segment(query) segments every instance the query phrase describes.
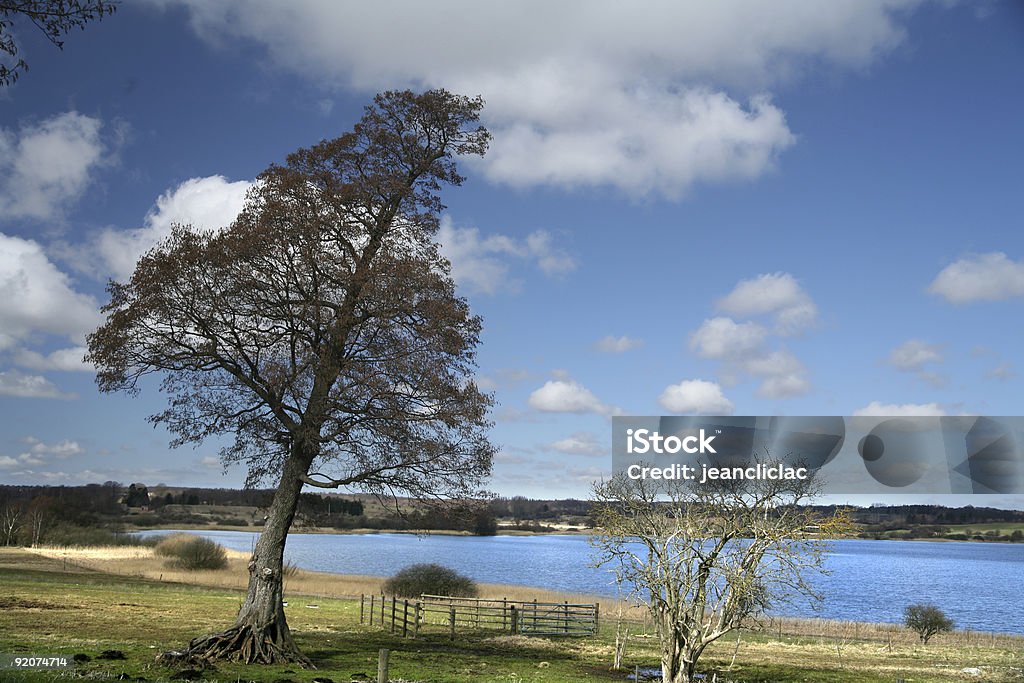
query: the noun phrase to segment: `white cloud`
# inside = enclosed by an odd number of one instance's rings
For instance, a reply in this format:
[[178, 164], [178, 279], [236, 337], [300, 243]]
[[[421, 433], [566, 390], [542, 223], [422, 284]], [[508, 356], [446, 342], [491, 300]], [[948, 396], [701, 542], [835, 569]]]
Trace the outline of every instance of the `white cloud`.
[[510, 261], [514, 259], [531, 261], [548, 276], [562, 275], [576, 269], [576, 262], [567, 252], [553, 245], [550, 234], [545, 231], [534, 231], [524, 241], [502, 234], [484, 235], [475, 227], [457, 228], [450, 217], [446, 215], [442, 217], [437, 237], [442, 255], [451, 262], [453, 277], [459, 285], [471, 291], [493, 294], [501, 290], [517, 290], [521, 283], [510, 276]]
[[943, 362], [942, 346], [925, 342], [917, 339], [910, 339], [892, 351], [888, 359], [888, 363], [900, 371], [915, 373], [920, 380], [936, 388], [940, 388], [946, 385], [948, 380], [945, 376], [932, 370], [927, 370], [926, 366]]
[[568, 274], [577, 268], [576, 260], [565, 251], [553, 245], [550, 234], [542, 230], [538, 230], [527, 236], [526, 243], [528, 254], [536, 260], [537, 267], [547, 276], [556, 276]]
[[[36, 333], [48, 333], [81, 343], [86, 333], [95, 327], [101, 319], [97, 303], [92, 297], [73, 291], [67, 276], [51, 263], [40, 245], [32, 241], [0, 234], [0, 350], [10, 350]], [[53, 359], [55, 363], [68, 361], [62, 353]]]
[[17, 350], [14, 355], [14, 362], [21, 367], [41, 371], [55, 370], [60, 371], [76, 371], [93, 372], [95, 369], [93, 365], [84, 361], [87, 350], [83, 345], [70, 348], [59, 349], [46, 355], [31, 350], [21, 349]]
[[810, 384], [805, 377], [806, 368], [794, 355], [784, 349], [769, 352], [765, 351], [734, 361], [742, 370], [763, 380], [757, 392], [760, 397], [775, 399], [789, 398], [805, 394], [810, 391]]
[[599, 441], [594, 435], [588, 432], [579, 432], [560, 440], [553, 442], [547, 446], [553, 450], [563, 453], [572, 455], [595, 456], [606, 454], [609, 450], [607, 446]]
[[4, 395], [25, 398], [47, 398], [68, 399], [75, 398], [75, 395], [62, 392], [51, 382], [42, 376], [25, 374], [15, 370], [0, 371], [0, 395]]
[[622, 353], [642, 347], [644, 342], [641, 339], [624, 336], [617, 337], [610, 335], [604, 337], [594, 344], [597, 351], [608, 353]]
[[900, 370], [909, 371], [917, 371], [922, 369], [925, 365], [933, 363], [941, 363], [943, 359], [941, 345], [930, 344], [918, 339], [911, 339], [899, 346], [891, 352], [888, 361], [893, 366]]
[[199, 229], [214, 229], [226, 227], [235, 219], [243, 207], [246, 192], [253, 184], [249, 181], [229, 181], [222, 175], [188, 179], [160, 196], [146, 216], [142, 227], [131, 230], [106, 229], [96, 236], [91, 247], [92, 258], [100, 262], [91, 268], [120, 281], [130, 278], [139, 257], [169, 235], [173, 224], [190, 224]]
[[1014, 370], [1013, 365], [1007, 362], [1003, 362], [998, 365], [986, 373], [986, 378], [1004, 381], [1014, 378], [1017, 374]]
[[776, 333], [786, 335], [800, 332], [814, 323], [817, 317], [817, 309], [810, 297], [791, 274], [783, 272], [763, 274], [749, 280], [740, 281], [730, 293], [717, 302], [718, 309], [740, 317], [750, 317], [770, 314], [775, 316]]
[[659, 397], [659, 403], [666, 410], [672, 413], [687, 414], [691, 413], [709, 415], [731, 415], [735, 409], [735, 405], [725, 397], [720, 386], [714, 382], [698, 379], [688, 380], [666, 387]]
[[53, 220], [59, 218], [67, 206], [82, 196], [91, 182], [94, 169], [103, 163], [107, 148], [101, 137], [102, 121], [70, 110], [16, 131], [0, 128], [0, 213], [9, 219], [24, 218], [39, 220]]
[[[158, 5], [186, 5], [197, 34], [221, 46], [236, 38], [263, 44], [273, 62], [318, 83], [373, 91], [393, 87], [441, 86], [485, 96], [487, 125], [496, 133], [492, 153], [481, 163], [489, 178], [514, 184], [611, 185], [632, 193], [684, 194], [693, 183], [756, 177], [770, 168], [777, 154], [795, 141], [782, 112], [761, 94], [769, 85], [794, 79], [811, 67], [863, 68], [903, 41], [902, 12], [917, 5], [919, 0], [832, 0], [824, 12], [816, 0], [795, 0], [784, 3], [651, 1], [640, 12], [632, 4], [601, 0], [549, 3], [538, 0], [496, 4], [459, 1], [413, 4], [306, 2], [301, 9], [269, 0], [230, 0], [213, 4], [203, 0], [151, 0]], [[387, 26], [388, 39], [383, 41], [365, 26]], [[725, 94], [726, 87], [751, 97], [745, 104]]]
[[705, 321], [690, 337], [690, 348], [703, 358], [716, 359], [732, 359], [752, 353], [761, 347], [768, 335], [767, 330], [756, 322], [739, 323], [728, 317], [716, 317]]
[[618, 409], [603, 403], [588, 389], [574, 380], [568, 379], [549, 380], [541, 387], [531, 393], [528, 400], [528, 405], [536, 410], [547, 412], [593, 413], [604, 415], [610, 415], [618, 413]]
[[9, 456], [0, 456], [0, 469], [8, 469], [16, 467], [20, 465], [18, 460]]
[[[493, 125], [494, 142], [483, 164], [485, 174], [493, 181], [520, 187], [554, 185], [569, 188], [581, 186], [612, 186], [637, 197], [655, 193], [676, 200], [697, 183], [753, 179], [772, 168], [778, 155], [796, 141], [786, 124], [784, 114], [765, 96], [755, 97], [745, 106], [724, 94], [702, 88], [654, 89], [639, 93], [629, 85], [615, 82], [586, 83], [558, 73], [554, 83], [528, 86], [542, 90], [560, 90], [577, 108], [562, 107], [562, 118], [548, 124], [546, 111], [520, 112], [520, 117]], [[496, 83], [484, 91], [501, 88]]]
[[51, 455], [61, 459], [65, 459], [82, 454], [84, 450], [77, 441], [65, 439], [56, 443], [48, 444], [34, 437], [27, 437], [23, 440], [30, 446], [29, 450], [21, 455], [21, 459], [31, 456], [46, 456]]
[[854, 416], [906, 417], [915, 416], [944, 416], [947, 412], [936, 403], [918, 404], [884, 404], [878, 401], [873, 401], [867, 405], [853, 412]]
[[1024, 296], [1024, 262], [1011, 260], [1004, 252], [993, 252], [984, 254], [972, 254], [958, 260], [944, 268], [936, 277], [930, 285], [928, 291], [943, 297], [951, 304], [965, 304], [981, 301], [995, 301]]
[[763, 398], [778, 399], [790, 398], [806, 394], [811, 388], [809, 381], [800, 374], [786, 374], [766, 377], [758, 388], [757, 394]]
[[494, 391], [500, 387], [499, 383], [492, 377], [484, 375], [477, 375], [474, 379], [477, 387], [480, 391], [489, 392]]
[[770, 342], [777, 337], [784, 337], [804, 331], [816, 322], [818, 312], [813, 300], [790, 273], [776, 272], [741, 281], [725, 296], [716, 301], [716, 308], [739, 317], [771, 316], [772, 320], [770, 327], [753, 320], [738, 322], [730, 317], [721, 316], [705, 320], [699, 328], [691, 334], [689, 346], [699, 357], [723, 361], [723, 377], [730, 382], [747, 375], [761, 380], [756, 394], [764, 398], [780, 399], [803, 395], [811, 390], [806, 367], [786, 348], [771, 348]]

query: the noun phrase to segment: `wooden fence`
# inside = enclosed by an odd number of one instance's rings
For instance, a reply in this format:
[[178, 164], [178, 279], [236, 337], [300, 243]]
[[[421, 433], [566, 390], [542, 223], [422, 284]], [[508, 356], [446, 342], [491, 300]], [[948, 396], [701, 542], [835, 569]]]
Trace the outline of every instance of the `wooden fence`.
[[495, 600], [428, 595], [422, 595], [418, 601], [400, 600], [382, 595], [362, 595], [360, 610], [360, 623], [388, 628], [393, 633], [401, 632], [404, 637], [416, 637], [425, 628], [445, 629], [452, 640], [459, 629], [490, 630], [515, 634], [578, 637], [596, 634], [599, 623], [599, 605], [530, 601]]

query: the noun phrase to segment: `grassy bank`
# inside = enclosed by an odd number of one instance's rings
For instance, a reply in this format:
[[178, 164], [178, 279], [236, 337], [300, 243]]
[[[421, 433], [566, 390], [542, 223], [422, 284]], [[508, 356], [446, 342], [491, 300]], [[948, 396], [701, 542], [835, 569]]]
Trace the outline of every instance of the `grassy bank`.
[[[155, 665], [154, 654], [184, 645], [191, 637], [230, 625], [240, 602], [245, 563], [236, 555], [222, 577], [205, 572], [159, 577], [160, 563], [141, 548], [82, 551], [74, 556], [0, 548], [0, 652], [26, 655], [85, 654], [93, 659], [70, 672], [0, 672], [0, 680], [30, 682], [56, 680], [114, 680], [121, 675], [153, 681], [169, 680], [183, 672]], [[305, 671], [291, 666], [254, 667], [226, 664], [199, 674], [197, 680], [311, 683], [318, 675], [338, 682], [375, 678], [377, 650], [383, 646], [392, 650], [391, 678], [396, 681], [540, 683], [625, 680], [625, 673], [611, 671], [613, 611], [606, 607], [603, 633], [595, 638], [565, 641], [465, 631], [453, 644], [442, 630], [428, 631], [415, 641], [359, 624], [359, 601], [337, 596], [375, 591], [379, 579], [342, 577], [300, 571], [289, 579], [288, 619], [301, 648], [318, 664], [319, 671]], [[701, 659], [704, 670], [717, 672], [719, 682], [816, 681], [846, 682], [865, 681], [1024, 681], [1024, 638], [951, 635], [938, 637], [925, 648], [915, 643], [904, 630], [883, 626], [787, 621], [773, 623], [761, 632], [744, 632], [717, 644]], [[626, 666], [657, 664], [656, 639], [636, 623], [625, 659]], [[516, 596], [510, 588], [489, 586], [484, 593], [513, 598], [549, 598], [544, 592], [524, 589]], [[104, 650], [120, 650], [125, 660], [96, 660]], [[981, 674], [962, 673], [966, 668], [977, 668]], [[119, 575], [99, 570], [117, 568]]]

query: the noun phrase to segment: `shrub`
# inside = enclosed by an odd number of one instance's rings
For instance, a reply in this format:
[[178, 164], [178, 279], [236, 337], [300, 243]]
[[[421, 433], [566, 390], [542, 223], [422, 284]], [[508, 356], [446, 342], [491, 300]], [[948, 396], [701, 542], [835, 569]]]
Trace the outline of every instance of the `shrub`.
[[930, 604], [915, 604], [907, 607], [904, 612], [904, 622], [906, 626], [916, 632], [925, 645], [931, 637], [937, 633], [951, 631], [954, 624], [937, 606]]
[[204, 538], [192, 536], [185, 534], [175, 534], [163, 540], [155, 547], [154, 552], [158, 555], [169, 558], [167, 565], [174, 568], [190, 570], [211, 569], [224, 569], [227, 565], [227, 557], [225, 549], [214, 541]]
[[473, 580], [459, 574], [453, 570], [436, 564], [416, 564], [403, 569], [386, 581], [382, 589], [385, 593], [401, 597], [411, 598], [426, 594], [460, 597], [477, 597], [478, 589]]
[[154, 548], [154, 553], [159, 556], [167, 558], [174, 558], [178, 557], [182, 546], [190, 540], [198, 537], [188, 534], [180, 533], [176, 533], [171, 535], [162, 537]]

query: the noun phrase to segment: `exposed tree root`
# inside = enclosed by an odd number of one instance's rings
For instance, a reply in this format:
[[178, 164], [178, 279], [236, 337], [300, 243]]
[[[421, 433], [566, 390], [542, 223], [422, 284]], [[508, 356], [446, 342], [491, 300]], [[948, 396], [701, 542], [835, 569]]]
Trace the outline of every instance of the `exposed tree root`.
[[222, 632], [196, 638], [191, 641], [187, 650], [181, 653], [169, 652], [161, 655], [157, 660], [168, 663], [175, 661], [192, 662], [210, 662], [218, 660], [234, 661], [249, 664], [269, 664], [294, 663], [308, 669], [316, 669], [311, 661], [297, 649], [290, 637], [282, 637], [280, 629], [274, 626], [263, 629], [257, 629], [250, 625], [237, 625]]

